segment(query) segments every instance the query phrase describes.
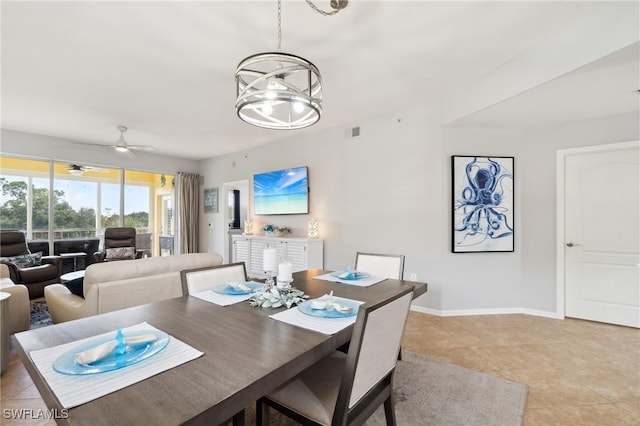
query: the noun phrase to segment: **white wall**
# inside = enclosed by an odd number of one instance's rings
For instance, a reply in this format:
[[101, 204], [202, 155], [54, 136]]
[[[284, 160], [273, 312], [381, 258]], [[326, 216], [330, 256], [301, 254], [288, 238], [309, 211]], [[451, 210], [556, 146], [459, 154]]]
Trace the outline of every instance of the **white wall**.
[[71, 140], [53, 137], [20, 132], [5, 129], [1, 129], [0, 152], [5, 155], [13, 155], [24, 156], [35, 159], [52, 160], [63, 162], [87, 164], [100, 166], [120, 168], [139, 171], [173, 174], [180, 172], [197, 172], [197, 161], [164, 156], [147, 152], [138, 154], [135, 158], [131, 158], [116, 154], [114, 149], [103, 149], [74, 144]]
[[[556, 310], [555, 275], [555, 150], [572, 147], [620, 142], [639, 139], [639, 118], [634, 114], [554, 127], [527, 129], [485, 129], [441, 128], [441, 108], [434, 106], [404, 111], [352, 125], [361, 127], [361, 136], [352, 138], [348, 135], [351, 126], [291, 138], [240, 153], [201, 161], [198, 168], [205, 177], [205, 187], [221, 186], [223, 182], [250, 179], [254, 173], [296, 166], [309, 166], [310, 215], [270, 216], [255, 216], [256, 221], [293, 227], [293, 236], [305, 236], [307, 219], [313, 217], [319, 220], [325, 251], [325, 269], [338, 269], [354, 263], [356, 251], [397, 253], [406, 255], [405, 278], [414, 273], [429, 284], [429, 292], [414, 303], [418, 308], [444, 314], [519, 311], [552, 313]], [[450, 254], [450, 156], [455, 154], [515, 156], [516, 189], [516, 248], [514, 253]], [[222, 233], [209, 233], [204, 223], [201, 228], [201, 238], [206, 239], [208, 235], [221, 235], [210, 246], [222, 253]], [[216, 227], [222, 227], [222, 213], [213, 218]]]

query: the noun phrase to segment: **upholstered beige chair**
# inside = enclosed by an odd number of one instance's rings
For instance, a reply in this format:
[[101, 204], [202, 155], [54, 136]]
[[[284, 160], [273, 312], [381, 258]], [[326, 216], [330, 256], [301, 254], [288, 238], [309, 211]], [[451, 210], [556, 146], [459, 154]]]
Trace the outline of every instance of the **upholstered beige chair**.
[[0, 264], [0, 291], [10, 293], [11, 297], [9, 300], [9, 329], [11, 334], [23, 331], [28, 330], [30, 326], [30, 305], [29, 294], [26, 286], [19, 284], [14, 284], [10, 277], [9, 267], [4, 264]]
[[358, 252], [356, 255], [355, 270], [370, 273], [371, 275], [395, 279], [403, 279], [404, 263], [404, 256], [402, 255], [379, 254], [373, 253], [366, 253]]
[[[371, 274], [371, 275], [393, 279], [403, 279], [404, 263], [404, 255], [385, 254], [373, 253], [367, 253], [357, 252], [356, 256], [355, 267], [356, 271], [367, 272]], [[402, 350], [399, 351], [398, 359], [402, 359]]]
[[209, 266], [200, 268], [185, 270], [181, 271], [181, 278], [183, 295], [187, 295], [212, 289], [215, 285], [222, 284], [229, 282], [245, 282], [248, 280], [244, 261], [236, 263], [214, 266]]
[[413, 293], [411, 289], [406, 289], [381, 303], [369, 306], [365, 305], [360, 306], [348, 354], [337, 351], [301, 373], [285, 384], [269, 393], [257, 402], [257, 424], [269, 425], [269, 406], [274, 408], [302, 424], [333, 425], [362, 424], [383, 403], [387, 425], [395, 425], [395, 415], [393, 399], [393, 378], [399, 349]]

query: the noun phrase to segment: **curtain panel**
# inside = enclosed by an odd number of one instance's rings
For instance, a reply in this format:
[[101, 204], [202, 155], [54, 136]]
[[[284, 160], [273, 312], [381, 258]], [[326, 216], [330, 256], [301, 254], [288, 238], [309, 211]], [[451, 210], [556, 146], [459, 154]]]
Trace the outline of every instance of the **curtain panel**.
[[177, 233], [176, 250], [178, 254], [193, 253], [197, 253], [199, 249], [199, 217], [198, 212], [200, 195], [199, 186], [199, 175], [194, 173], [189, 173], [179, 172], [176, 179], [177, 209], [178, 214], [177, 221], [177, 227], [179, 231]]

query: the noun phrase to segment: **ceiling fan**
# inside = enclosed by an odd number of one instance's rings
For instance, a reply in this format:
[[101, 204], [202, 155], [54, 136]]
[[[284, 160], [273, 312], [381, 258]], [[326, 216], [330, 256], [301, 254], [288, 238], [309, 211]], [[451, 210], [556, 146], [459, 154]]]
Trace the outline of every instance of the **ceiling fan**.
[[117, 152], [122, 153], [133, 158], [136, 154], [132, 151], [138, 150], [143, 151], [155, 151], [155, 148], [149, 145], [128, 145], [124, 138], [124, 134], [128, 129], [124, 126], [120, 125], [116, 127], [120, 132], [120, 137], [117, 142], [113, 146]]
[[99, 167], [88, 166], [75, 164], [68, 164], [68, 168], [67, 166], [68, 171], [71, 175], [78, 176], [82, 176], [85, 172], [90, 171], [92, 171], [102, 173], [107, 173], [107, 170]]
[[130, 145], [126, 142], [124, 138], [124, 134], [128, 129], [126, 126], [118, 125], [117, 128], [121, 135], [114, 145], [108, 145], [88, 143], [81, 143], [79, 142], [76, 144], [97, 146], [114, 148], [117, 152], [130, 157], [135, 157], [134, 151], [155, 151], [155, 147], [148, 145]]

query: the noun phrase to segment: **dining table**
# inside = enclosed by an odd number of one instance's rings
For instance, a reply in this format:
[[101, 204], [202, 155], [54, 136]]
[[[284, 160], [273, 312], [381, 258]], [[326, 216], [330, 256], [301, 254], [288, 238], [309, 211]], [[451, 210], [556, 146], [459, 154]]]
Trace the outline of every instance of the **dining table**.
[[[233, 418], [235, 424], [243, 424], [243, 411], [258, 399], [350, 341], [353, 325], [332, 334], [325, 334], [273, 319], [274, 313], [285, 311], [287, 307], [269, 308], [251, 306], [248, 300], [223, 307], [189, 295], [111, 312], [15, 334], [18, 354], [51, 413], [58, 413], [55, 419], [58, 424], [96, 425], [134, 425], [223, 424]], [[144, 322], [203, 353], [194, 359], [103, 396], [70, 408], [63, 405], [32, 356], [37, 352], [135, 325]], [[387, 279], [366, 287], [314, 278], [332, 272], [327, 270], [312, 269], [293, 273], [293, 287], [305, 292], [311, 299], [328, 294], [369, 304], [382, 301], [408, 286], [413, 287], [414, 299], [427, 292], [427, 284], [403, 280]], [[154, 362], [152, 357], [139, 364]]]

